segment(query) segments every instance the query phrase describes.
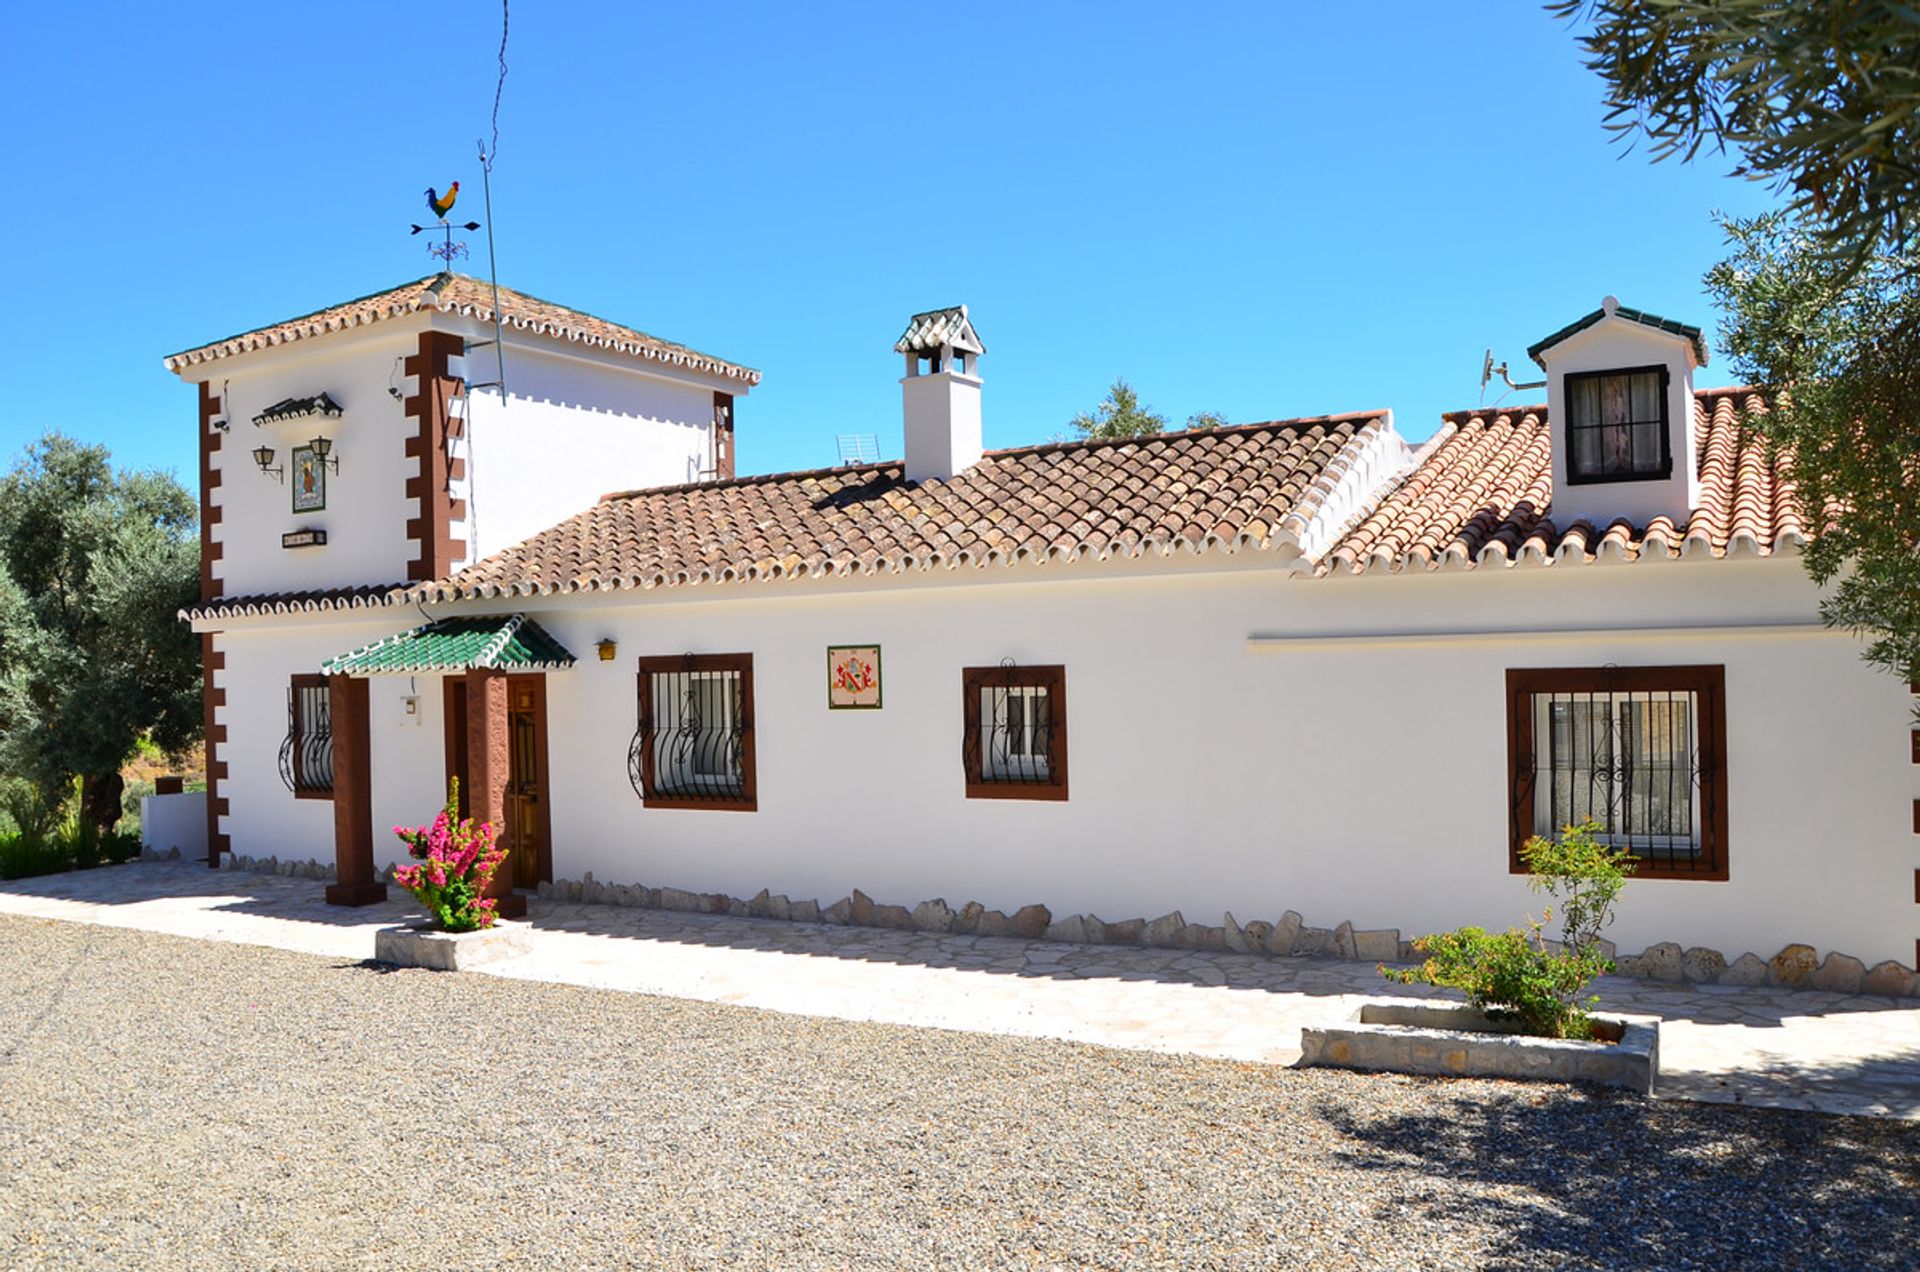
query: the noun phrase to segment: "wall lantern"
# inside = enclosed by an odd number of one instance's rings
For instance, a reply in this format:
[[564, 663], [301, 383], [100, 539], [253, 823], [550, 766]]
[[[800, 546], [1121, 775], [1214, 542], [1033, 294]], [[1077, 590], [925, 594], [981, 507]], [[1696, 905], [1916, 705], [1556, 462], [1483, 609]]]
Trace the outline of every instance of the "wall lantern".
[[254, 449], [253, 456], [261, 472], [284, 485], [285, 473], [284, 466], [274, 467], [275, 450], [269, 446], [263, 445]]
[[332, 455], [333, 445], [331, 439], [321, 436], [316, 436], [308, 444], [316, 461], [337, 475], [339, 468], [339, 458]]
[[616, 642], [610, 638], [599, 640], [596, 646], [601, 661], [609, 662], [615, 660], [617, 649]]

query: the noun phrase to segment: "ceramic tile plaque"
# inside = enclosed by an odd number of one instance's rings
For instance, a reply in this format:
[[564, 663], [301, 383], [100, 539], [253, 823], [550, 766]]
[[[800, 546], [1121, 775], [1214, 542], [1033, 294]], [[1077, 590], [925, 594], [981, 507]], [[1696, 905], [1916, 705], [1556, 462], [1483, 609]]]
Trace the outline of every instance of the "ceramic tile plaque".
[[882, 706], [881, 653], [878, 645], [854, 645], [850, 646], [833, 646], [828, 648], [829, 708], [839, 710], [878, 709]]
[[297, 513], [323, 511], [326, 505], [326, 467], [310, 446], [301, 446], [292, 451], [292, 510]]

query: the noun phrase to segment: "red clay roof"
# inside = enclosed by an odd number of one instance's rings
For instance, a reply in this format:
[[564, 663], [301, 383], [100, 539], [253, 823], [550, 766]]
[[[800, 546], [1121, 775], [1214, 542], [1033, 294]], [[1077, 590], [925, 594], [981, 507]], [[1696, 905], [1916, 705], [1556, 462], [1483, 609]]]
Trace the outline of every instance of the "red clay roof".
[[387, 604], [406, 583], [387, 583], [298, 591], [229, 596], [207, 600], [179, 611], [178, 616], [186, 621], [279, 614], [310, 613], [381, 607]]
[[1122, 441], [1060, 443], [988, 452], [976, 465], [946, 481], [908, 482], [898, 461], [635, 491], [607, 496], [593, 508], [445, 579], [411, 588], [406, 599], [433, 600], [689, 585], [694, 583], [866, 574], [1036, 561], [1292, 547], [1354, 454], [1391, 426], [1381, 412], [1182, 432]]
[[[491, 322], [493, 315], [492, 287], [486, 280], [445, 272], [405, 283], [397, 287], [171, 355], [164, 360], [168, 369], [176, 371], [225, 357], [423, 311], [438, 311]], [[738, 381], [750, 386], [759, 382], [759, 372], [603, 319], [502, 287], [499, 292], [503, 326]]]
[[1662, 516], [1642, 527], [1620, 520], [1603, 527], [1581, 520], [1560, 527], [1552, 519], [1551, 437], [1545, 405], [1454, 413], [1421, 449], [1408, 476], [1324, 556], [1315, 570], [1318, 575], [1518, 564], [1588, 563], [1600, 559], [1761, 556], [1799, 548], [1808, 538], [1785, 456], [1758, 432], [1741, 424], [1740, 412], [1765, 412], [1765, 401], [1751, 389], [1731, 388], [1696, 392], [1696, 441], [1702, 488], [1700, 504], [1682, 524]]

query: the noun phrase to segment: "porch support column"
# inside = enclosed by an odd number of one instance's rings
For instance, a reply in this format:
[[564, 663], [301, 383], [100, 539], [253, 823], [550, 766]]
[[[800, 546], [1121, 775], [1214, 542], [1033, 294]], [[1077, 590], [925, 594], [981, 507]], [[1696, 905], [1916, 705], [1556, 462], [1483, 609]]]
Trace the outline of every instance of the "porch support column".
[[[510, 773], [509, 702], [507, 678], [503, 671], [477, 669], [466, 672], [468, 733], [467, 814], [477, 821], [492, 823], [501, 841], [511, 852], [519, 850], [506, 820], [506, 796]], [[496, 914], [503, 918], [517, 918], [526, 914], [526, 900], [514, 891], [515, 865], [510, 857], [496, 873], [485, 894], [496, 899]]]
[[372, 835], [369, 699], [369, 683], [363, 678], [332, 676], [328, 678], [330, 720], [334, 767], [333, 795], [337, 882], [326, 887], [325, 898], [330, 905], [361, 906], [386, 900], [387, 886], [376, 878], [373, 862]]

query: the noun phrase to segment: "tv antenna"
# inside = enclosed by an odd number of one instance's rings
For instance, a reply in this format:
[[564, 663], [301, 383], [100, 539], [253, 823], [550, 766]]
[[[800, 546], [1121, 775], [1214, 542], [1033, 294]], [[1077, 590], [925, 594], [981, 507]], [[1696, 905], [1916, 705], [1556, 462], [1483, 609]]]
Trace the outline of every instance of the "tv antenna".
[[835, 436], [839, 459], [842, 464], [872, 464], [878, 462], [877, 434], [844, 434]]
[[[1504, 360], [1496, 366], [1491, 348], [1488, 348], [1484, 355], [1480, 378], [1481, 403], [1485, 406], [1485, 394], [1493, 377], [1497, 375], [1507, 386], [1506, 391], [1511, 392], [1546, 387], [1547, 380], [1515, 383], [1510, 376], [1508, 363]], [[1501, 398], [1507, 396], [1503, 391]]]

